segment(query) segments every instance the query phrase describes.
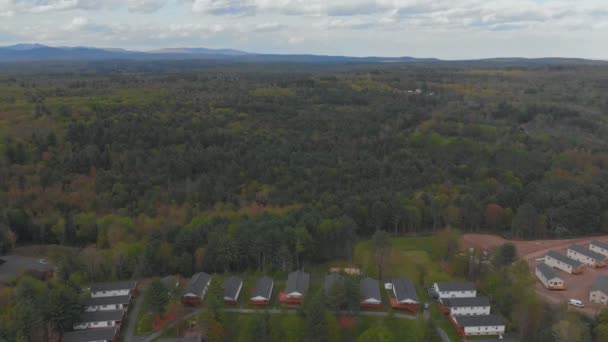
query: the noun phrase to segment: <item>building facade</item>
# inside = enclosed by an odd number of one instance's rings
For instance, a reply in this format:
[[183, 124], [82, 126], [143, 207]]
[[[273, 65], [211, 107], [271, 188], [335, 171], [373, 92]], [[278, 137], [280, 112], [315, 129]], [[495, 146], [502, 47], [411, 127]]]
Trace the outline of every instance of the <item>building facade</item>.
[[572, 259], [576, 260], [586, 265], [593, 267], [601, 267], [605, 266], [606, 256], [602, 255], [580, 245], [571, 245], [567, 251], [567, 256]]
[[543, 284], [547, 289], [556, 290], [561, 290], [565, 289], [564, 281], [553, 269], [553, 268], [548, 265], [543, 263], [536, 266], [535, 270], [535, 274], [537, 277]]
[[608, 257], [608, 243], [600, 241], [594, 240], [596, 241], [592, 241], [589, 245], [589, 250], [593, 251], [594, 252], [606, 256], [604, 257]]
[[556, 268], [568, 273], [573, 274], [577, 274], [582, 273], [584, 266], [581, 262], [577, 261], [557, 252], [553, 251], [549, 251], [545, 256], [544, 263], [551, 267]]
[[433, 287], [435, 291], [440, 299], [447, 298], [468, 298], [476, 296], [476, 289], [473, 283], [467, 282], [440, 282], [438, 283], [434, 283]]

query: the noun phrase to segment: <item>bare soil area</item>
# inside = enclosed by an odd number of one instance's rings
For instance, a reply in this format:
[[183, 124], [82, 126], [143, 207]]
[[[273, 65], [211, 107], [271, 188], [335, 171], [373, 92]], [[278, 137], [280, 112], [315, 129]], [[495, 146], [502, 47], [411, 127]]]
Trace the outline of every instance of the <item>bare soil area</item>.
[[[466, 248], [486, 249], [491, 250], [506, 242], [510, 242], [516, 245], [518, 256], [522, 259], [528, 262], [531, 272], [534, 272], [535, 266], [543, 261], [536, 260], [545, 256], [548, 250], [554, 250], [561, 253], [566, 254], [567, 247], [572, 244], [588, 245], [593, 240], [608, 241], [608, 236], [603, 236], [557, 240], [535, 240], [531, 241], [507, 240], [499, 236], [487, 234], [465, 234], [462, 238], [462, 246]], [[576, 275], [572, 275], [556, 269], [559, 274], [565, 281], [566, 289], [562, 291], [554, 291], [546, 289], [539, 280], [536, 282], [535, 289], [539, 296], [548, 303], [555, 304], [563, 303], [570, 298], [581, 300], [585, 305], [585, 309], [577, 309], [589, 315], [595, 316], [598, 312], [606, 306], [589, 302], [589, 292], [594, 281], [597, 276], [604, 275], [608, 276], [608, 267], [597, 269], [587, 267], [582, 274]]]

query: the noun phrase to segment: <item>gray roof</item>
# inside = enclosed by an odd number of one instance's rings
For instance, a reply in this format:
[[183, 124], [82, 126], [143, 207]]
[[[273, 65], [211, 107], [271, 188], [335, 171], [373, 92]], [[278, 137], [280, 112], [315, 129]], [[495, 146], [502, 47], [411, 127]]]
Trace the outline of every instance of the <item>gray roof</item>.
[[44, 259], [38, 259], [13, 255], [0, 256], [0, 282], [7, 282], [27, 272], [35, 272], [44, 273], [52, 271], [53, 267], [47, 263]]
[[440, 282], [436, 283], [439, 290], [439, 291], [443, 292], [466, 291], [476, 291], [476, 288], [474, 284], [470, 282]]
[[105, 341], [112, 341], [116, 335], [118, 331], [118, 327], [112, 327], [110, 328], [89, 329], [83, 330], [79, 330], [65, 333], [62, 338], [62, 342], [82, 342]]
[[344, 280], [343, 276], [337, 273], [330, 273], [325, 276], [324, 281], [324, 290], [325, 294], [329, 294], [336, 283], [341, 282]]
[[583, 246], [574, 244], [567, 248], [569, 249], [586, 256], [598, 261], [602, 261], [606, 260], [607, 257], [603, 255], [590, 250]]
[[608, 276], [598, 276], [594, 281], [593, 285], [592, 286], [591, 291], [601, 291], [605, 293], [606, 294], [608, 294]]
[[559, 261], [572, 267], [573, 268], [577, 268], [583, 265], [582, 264], [582, 263], [576, 260], [570, 258], [563, 254], [562, 254], [552, 250], [547, 252], [546, 256], [548, 256]]
[[173, 275], [168, 275], [170, 276], [166, 276], [160, 279], [160, 282], [164, 285], [166, 289], [170, 290], [174, 290], [178, 285], [179, 281], [179, 279], [177, 276]]
[[236, 298], [237, 294], [239, 291], [242, 285], [242, 280], [240, 277], [236, 276], [230, 276], [224, 280], [223, 285], [224, 293], [224, 297], [235, 298]]
[[263, 276], [265, 277], [258, 278], [256, 281], [255, 287], [252, 294], [252, 298], [254, 297], [258, 297], [271, 298], [272, 293], [272, 289], [274, 284], [273, 278], [267, 277], [269, 276]]
[[201, 273], [194, 274], [191, 278], [183, 292], [183, 294], [193, 293], [198, 296], [202, 296], [205, 289], [208, 285], [211, 279], [210, 275], [204, 272], [199, 272]]
[[561, 278], [554, 269], [550, 266], [544, 263], [540, 263], [536, 267], [547, 280], [555, 278]]
[[454, 308], [455, 307], [486, 307], [490, 306], [490, 300], [486, 297], [471, 297], [469, 298], [456, 298], [442, 299], [441, 302], [444, 307]]
[[361, 280], [360, 283], [361, 294], [364, 300], [369, 299], [375, 299], [381, 301], [381, 295], [379, 287], [379, 281], [368, 277]]
[[108, 305], [125, 304], [129, 304], [131, 299], [131, 298], [130, 294], [125, 296], [117, 296], [105, 297], [87, 298], [84, 304], [86, 306], [93, 306]]
[[590, 244], [594, 245], [603, 249], [608, 250], [608, 243], [596, 240], [595, 240], [590, 243]]
[[86, 312], [82, 313], [80, 317], [77, 322], [78, 323], [100, 322], [103, 321], [121, 321], [123, 317], [125, 310], [114, 310], [112, 311], [106, 311]]
[[490, 326], [496, 326], [505, 325], [503, 317], [496, 315], [456, 315], [452, 317], [456, 320], [456, 323], [461, 327], [467, 327]]
[[137, 281], [119, 281], [117, 282], [111, 282], [93, 283], [91, 286], [91, 292], [109, 291], [124, 290], [134, 290], [137, 286]]
[[400, 302], [404, 301], [408, 299], [418, 302], [419, 300], [414, 284], [408, 279], [400, 277], [402, 278], [397, 278], [392, 280], [392, 284], [394, 292], [398, 301]]
[[301, 293], [304, 296], [307, 292], [309, 287], [310, 277], [308, 273], [298, 270], [291, 273], [288, 276], [286, 291], [287, 294], [295, 292]]

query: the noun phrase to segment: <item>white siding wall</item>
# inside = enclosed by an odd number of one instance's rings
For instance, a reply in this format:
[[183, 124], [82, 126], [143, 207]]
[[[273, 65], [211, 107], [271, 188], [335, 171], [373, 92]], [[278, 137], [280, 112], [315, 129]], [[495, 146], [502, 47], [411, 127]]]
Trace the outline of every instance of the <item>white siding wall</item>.
[[465, 335], [469, 336], [472, 335], [495, 335], [504, 334], [505, 330], [505, 326], [503, 324], [502, 326], [472, 327], [465, 327], [464, 332], [465, 330]]
[[130, 291], [129, 289], [126, 289], [122, 290], [102, 291], [92, 292], [90, 297], [95, 298], [104, 297], [123, 296], [130, 295]]
[[573, 271], [571, 266], [564, 263], [556, 259], [549, 257], [551, 256], [546, 256], [545, 259], [545, 264], [546, 264], [552, 267], [557, 268], [561, 270], [571, 274]]
[[440, 298], [465, 298], [476, 297], [476, 291], [445, 291], [441, 292], [438, 292]]
[[604, 293], [601, 291], [593, 291], [591, 292], [590, 293], [590, 301], [592, 302], [604, 304], [608, 304], [608, 295]]
[[115, 326], [117, 322], [113, 321], [103, 321], [99, 322], [91, 322], [79, 324], [76, 324], [73, 326], [74, 330], [81, 330], [93, 328], [99, 328]]
[[567, 256], [584, 264], [592, 266], [596, 263], [596, 260], [587, 256], [581, 254], [572, 250], [568, 249], [567, 254]]
[[481, 306], [479, 307], [454, 307], [450, 308], [450, 314], [455, 315], [489, 315], [490, 313], [491, 307], [489, 306]]
[[590, 250], [603, 255], [606, 256], [608, 256], [608, 250], [605, 249], [598, 246], [596, 246], [592, 244], [590, 244], [589, 247]]
[[125, 307], [121, 304], [114, 304], [110, 305], [104, 305], [92, 306], [88, 306], [85, 308], [85, 312], [105, 311], [109, 311], [120, 310], [124, 308]]

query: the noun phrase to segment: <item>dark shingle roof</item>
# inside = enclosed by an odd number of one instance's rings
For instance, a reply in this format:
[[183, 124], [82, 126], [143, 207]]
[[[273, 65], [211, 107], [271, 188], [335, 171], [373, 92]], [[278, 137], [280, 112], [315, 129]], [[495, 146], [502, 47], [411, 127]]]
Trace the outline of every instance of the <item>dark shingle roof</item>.
[[325, 294], [329, 294], [331, 290], [334, 286], [336, 283], [341, 282], [344, 280], [343, 276], [337, 273], [330, 273], [325, 276], [324, 281], [324, 290]]
[[288, 294], [295, 292], [301, 293], [303, 296], [307, 293], [309, 286], [310, 278], [309, 274], [299, 270], [291, 273], [288, 276], [286, 291], [287, 295]]
[[550, 266], [546, 264], [542, 263], [536, 266], [536, 267], [547, 280], [555, 278], [560, 278], [555, 270]]
[[0, 256], [0, 282], [7, 282], [27, 272], [35, 272], [44, 273], [52, 271], [53, 267], [46, 263], [45, 259], [37, 259], [13, 255]]
[[394, 292], [398, 301], [401, 302], [409, 299], [418, 302], [419, 300], [414, 284], [408, 279], [404, 278], [397, 278], [392, 280], [392, 284]]
[[379, 288], [379, 281], [368, 277], [361, 280], [360, 283], [361, 294], [364, 300], [368, 299], [372, 299], [381, 300], [381, 296]]
[[101, 297], [93, 298], [88, 298], [83, 305], [88, 306], [113, 305], [120, 304], [129, 304], [131, 299], [131, 295], [128, 295], [124, 296]]
[[490, 306], [490, 300], [486, 297], [471, 297], [469, 298], [456, 298], [442, 299], [441, 302], [444, 307], [454, 308], [455, 307], [485, 307]]
[[466, 291], [476, 291], [476, 288], [474, 284], [470, 282], [440, 282], [436, 283], [439, 290], [439, 291], [443, 292]]
[[603, 255], [592, 251], [587, 248], [583, 246], [574, 244], [567, 248], [569, 249], [583, 255], [591, 258], [598, 261], [602, 261], [606, 259], [606, 256]]
[[210, 275], [204, 272], [199, 272], [201, 273], [194, 274], [191, 278], [189, 282], [183, 292], [185, 294], [191, 293], [196, 295], [201, 296], [204, 290], [211, 279]]
[[551, 250], [547, 252], [546, 256], [548, 256], [559, 261], [572, 267], [573, 268], [577, 268], [583, 265], [582, 264], [582, 263], [576, 260], [570, 258], [560, 253]]
[[232, 276], [230, 277], [225, 279], [223, 283], [224, 295], [224, 297], [235, 298], [240, 290], [242, 286], [242, 280], [240, 277], [236, 276]]
[[590, 244], [594, 245], [603, 249], [608, 250], [608, 243], [596, 240], [595, 240], [590, 243]]
[[606, 294], [608, 294], [608, 276], [598, 276], [594, 281], [593, 285], [592, 286], [591, 291], [601, 291], [605, 293]]
[[116, 335], [119, 327], [110, 327], [112, 328], [107, 328], [91, 329], [81, 330], [70, 332], [65, 333], [62, 338], [62, 342], [82, 342], [105, 341], [112, 341]]
[[79, 319], [78, 318], [78, 323], [98, 322], [105, 321], [121, 321], [124, 314], [124, 310], [115, 310], [111, 311], [104, 311], [88, 312], [82, 313]]
[[131, 290], [135, 289], [137, 285], [137, 281], [121, 281], [117, 282], [113, 282], [93, 283], [91, 286], [91, 292], [110, 291], [123, 290], [127, 289]]
[[455, 315], [453, 317], [458, 325], [461, 327], [467, 327], [490, 326], [497, 326], [504, 325], [504, 320], [501, 316], [497, 315]]
[[252, 298], [257, 297], [270, 298], [272, 294], [272, 290], [274, 283], [273, 279], [267, 276], [263, 276], [265, 277], [257, 278], [254, 290], [252, 294]]

